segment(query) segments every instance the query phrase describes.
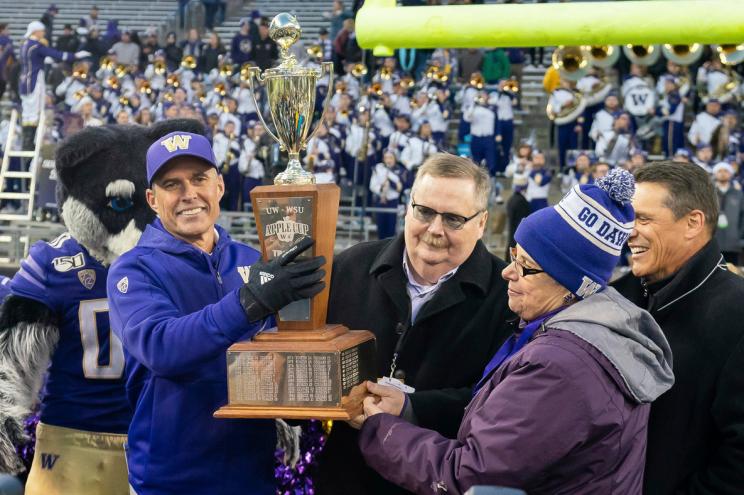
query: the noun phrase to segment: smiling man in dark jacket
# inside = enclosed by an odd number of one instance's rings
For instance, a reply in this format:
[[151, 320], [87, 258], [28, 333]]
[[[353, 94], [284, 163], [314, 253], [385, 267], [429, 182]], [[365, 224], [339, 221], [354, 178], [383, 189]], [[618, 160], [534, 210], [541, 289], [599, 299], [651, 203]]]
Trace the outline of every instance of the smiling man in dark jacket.
[[[452, 438], [456, 435], [465, 408], [472, 396], [472, 387], [481, 377], [488, 361], [514, 329], [506, 321], [514, 317], [507, 307], [506, 284], [499, 274], [506, 264], [489, 252], [480, 240], [487, 221], [486, 207], [490, 184], [487, 172], [466, 159], [443, 153], [431, 156], [419, 169], [405, 219], [404, 234], [395, 238], [359, 244], [343, 252], [334, 260], [328, 321], [374, 332], [377, 339], [377, 373], [381, 376], [392, 375], [414, 390], [401, 396], [397, 412], [413, 422]], [[406, 492], [392, 485], [366, 466], [357, 445], [358, 433], [344, 423], [336, 422], [328, 439], [317, 479], [317, 492], [323, 494], [393, 494]]]
[[615, 286], [622, 294], [650, 312], [665, 333], [673, 352], [674, 387], [653, 403], [650, 416], [644, 492], [650, 495], [684, 494], [691, 495], [731, 495], [744, 493], [744, 311], [744, 280], [727, 270], [718, 245], [713, 236], [718, 218], [718, 201], [714, 187], [707, 173], [696, 165], [674, 162], [660, 162], [640, 169], [636, 174], [636, 193], [633, 200], [636, 216], [636, 225], [628, 241], [632, 254], [632, 273], [616, 282]]

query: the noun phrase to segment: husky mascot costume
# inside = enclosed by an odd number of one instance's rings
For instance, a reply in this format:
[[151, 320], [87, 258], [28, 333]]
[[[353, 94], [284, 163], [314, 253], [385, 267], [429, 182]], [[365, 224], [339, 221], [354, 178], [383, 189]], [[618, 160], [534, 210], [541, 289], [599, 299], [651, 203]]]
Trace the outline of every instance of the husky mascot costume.
[[57, 150], [58, 203], [67, 232], [50, 242], [36, 242], [9, 285], [11, 291], [0, 311], [0, 472], [17, 473], [25, 469], [14, 447], [24, 440], [24, 420], [40, 400], [40, 418], [36, 433], [35, 455], [26, 486], [26, 495], [125, 495], [129, 494], [124, 448], [131, 412], [125, 396], [123, 345], [109, 328], [106, 282], [108, 266], [121, 254], [135, 245], [146, 225], [155, 218], [146, 201], [145, 155], [148, 148], [157, 138], [177, 130], [204, 133], [203, 125], [194, 120], [168, 120], [149, 128], [117, 125], [85, 128], [62, 143]]

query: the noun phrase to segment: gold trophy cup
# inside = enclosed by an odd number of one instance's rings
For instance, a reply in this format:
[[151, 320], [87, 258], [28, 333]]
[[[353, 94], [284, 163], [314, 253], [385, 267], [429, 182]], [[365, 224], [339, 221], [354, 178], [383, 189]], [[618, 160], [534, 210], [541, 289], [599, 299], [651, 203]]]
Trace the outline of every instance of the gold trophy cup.
[[[280, 48], [280, 66], [263, 71], [251, 66], [248, 79], [255, 100], [254, 77], [265, 85], [268, 103], [276, 134], [269, 129], [256, 102], [259, 117], [267, 131], [289, 155], [288, 168], [275, 178], [274, 185], [257, 187], [250, 191], [263, 259], [271, 259], [307, 235], [315, 240], [312, 252], [304, 256], [324, 255], [326, 259], [326, 288], [312, 299], [297, 301], [280, 310], [276, 317], [278, 330], [259, 334], [252, 341], [236, 343], [228, 349], [228, 404], [214, 413], [217, 418], [242, 418], [349, 419], [361, 412], [361, 382], [375, 377], [375, 340], [371, 331], [351, 331], [343, 325], [326, 324], [340, 191], [336, 184], [315, 184], [315, 176], [302, 168], [299, 156], [322, 122], [322, 116], [314, 131], [310, 132], [315, 105], [316, 82], [327, 73], [332, 88], [332, 62], [323, 62], [320, 70], [301, 67], [288, 49], [300, 38], [301, 29], [295, 17], [283, 12], [275, 17], [270, 26], [270, 35]], [[330, 99], [327, 94], [323, 110], [324, 114]]]

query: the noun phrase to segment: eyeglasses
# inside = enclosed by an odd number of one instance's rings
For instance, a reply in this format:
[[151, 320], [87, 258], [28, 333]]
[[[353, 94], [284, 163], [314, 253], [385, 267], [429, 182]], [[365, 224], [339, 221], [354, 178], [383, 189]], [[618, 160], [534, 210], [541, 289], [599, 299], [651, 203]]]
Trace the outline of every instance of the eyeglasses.
[[544, 270], [532, 268], [528, 268], [518, 261], [516, 257], [517, 253], [516, 247], [512, 247], [509, 252], [511, 261], [515, 266], [517, 273], [520, 277], [524, 277], [545, 272]]
[[454, 230], [459, 230], [463, 228], [466, 223], [474, 218], [485, 210], [480, 210], [469, 217], [447, 212], [439, 212], [431, 208], [415, 203], [413, 196], [411, 206], [413, 210], [413, 217], [424, 223], [428, 224], [432, 223], [437, 215], [442, 216], [442, 222], [447, 229]]

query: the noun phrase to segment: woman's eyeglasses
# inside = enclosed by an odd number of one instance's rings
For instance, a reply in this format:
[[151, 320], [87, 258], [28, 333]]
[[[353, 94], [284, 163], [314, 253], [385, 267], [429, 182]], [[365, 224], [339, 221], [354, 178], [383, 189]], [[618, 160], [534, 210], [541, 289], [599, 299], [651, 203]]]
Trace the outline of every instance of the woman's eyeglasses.
[[524, 277], [535, 274], [544, 273], [544, 270], [532, 268], [528, 268], [518, 261], [516, 257], [517, 253], [516, 247], [511, 247], [509, 253], [510, 251], [510, 256], [511, 262], [515, 264], [516, 270], [520, 277]]

